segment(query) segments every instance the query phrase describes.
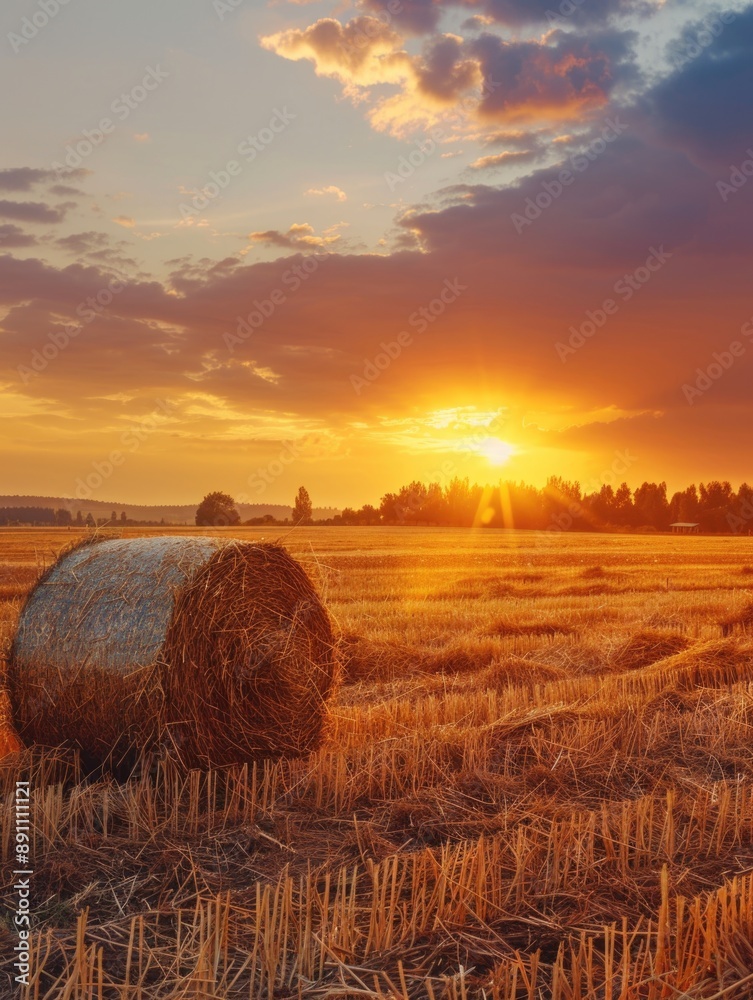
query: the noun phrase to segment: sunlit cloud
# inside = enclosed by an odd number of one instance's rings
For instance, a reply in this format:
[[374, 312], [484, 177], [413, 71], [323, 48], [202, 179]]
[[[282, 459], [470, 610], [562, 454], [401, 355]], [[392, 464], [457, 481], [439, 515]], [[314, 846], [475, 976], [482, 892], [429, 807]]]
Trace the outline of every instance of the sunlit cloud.
[[334, 197], [337, 201], [342, 202], [347, 201], [348, 196], [342, 189], [334, 185], [330, 185], [320, 188], [309, 188], [304, 194], [315, 197]]

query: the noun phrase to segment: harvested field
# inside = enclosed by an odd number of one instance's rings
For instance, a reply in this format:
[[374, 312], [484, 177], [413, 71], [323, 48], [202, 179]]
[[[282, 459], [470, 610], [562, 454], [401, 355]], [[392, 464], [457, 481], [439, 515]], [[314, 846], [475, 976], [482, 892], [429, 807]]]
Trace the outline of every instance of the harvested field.
[[[305, 566], [330, 610], [343, 661], [344, 683], [333, 702], [324, 745], [313, 757], [185, 773], [168, 760], [147, 758], [131, 781], [85, 780], [70, 752], [29, 750], [1, 765], [3, 886], [13, 883], [13, 788], [17, 779], [31, 781], [34, 938], [32, 987], [22, 995], [37, 998], [341, 997], [554, 1000], [742, 1000], [753, 995], [753, 635], [751, 628], [753, 538], [558, 535], [431, 529], [297, 529], [284, 543]], [[7, 648], [24, 593], [76, 532], [3, 529], [0, 540], [0, 635]], [[0, 995], [11, 995], [14, 933], [9, 922], [0, 925]], [[261, 539], [264, 529], [239, 529], [237, 537]]]

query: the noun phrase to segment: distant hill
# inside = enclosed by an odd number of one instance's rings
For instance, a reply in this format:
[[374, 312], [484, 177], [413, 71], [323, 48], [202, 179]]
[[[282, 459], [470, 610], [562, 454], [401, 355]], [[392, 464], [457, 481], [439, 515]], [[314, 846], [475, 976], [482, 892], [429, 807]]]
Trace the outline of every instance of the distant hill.
[[[80, 500], [62, 497], [28, 496], [6, 496], [0, 496], [0, 508], [37, 507], [69, 510], [74, 518], [80, 510], [84, 519], [90, 512], [94, 519], [109, 518], [113, 510], [119, 520], [123, 511], [131, 520], [160, 522], [163, 518], [166, 523], [178, 525], [193, 525], [198, 504], [184, 505], [139, 505], [110, 501]], [[242, 520], [270, 515], [281, 521], [292, 516], [292, 505], [266, 504], [239, 504], [237, 508]], [[341, 512], [335, 508], [313, 508], [314, 519], [328, 519]]]

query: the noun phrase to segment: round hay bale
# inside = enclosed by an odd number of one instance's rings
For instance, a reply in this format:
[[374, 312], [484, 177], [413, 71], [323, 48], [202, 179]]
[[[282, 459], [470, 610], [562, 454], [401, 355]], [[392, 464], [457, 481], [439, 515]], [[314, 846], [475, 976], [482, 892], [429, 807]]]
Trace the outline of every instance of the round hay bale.
[[69, 743], [80, 748], [84, 766], [122, 765], [143, 750], [162, 745], [173, 746], [186, 765], [214, 766], [269, 757], [305, 755], [321, 742], [328, 698], [336, 681], [336, 660], [329, 618], [303, 568], [281, 546], [194, 536], [103, 540], [84, 544], [63, 555], [31, 592], [22, 611], [9, 662], [9, 685], [14, 721], [23, 740], [49, 746]]
[[0, 688], [0, 763], [5, 757], [18, 752], [22, 749], [22, 745], [13, 726], [8, 694], [4, 688]]

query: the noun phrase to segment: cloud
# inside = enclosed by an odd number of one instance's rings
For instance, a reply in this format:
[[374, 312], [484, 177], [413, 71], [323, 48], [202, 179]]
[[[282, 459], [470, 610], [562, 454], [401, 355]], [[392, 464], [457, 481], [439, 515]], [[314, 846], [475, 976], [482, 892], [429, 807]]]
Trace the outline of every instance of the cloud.
[[344, 25], [334, 18], [322, 18], [306, 29], [290, 29], [261, 39], [261, 46], [291, 60], [309, 59], [314, 62], [317, 75], [334, 77], [349, 85], [366, 85], [398, 81], [405, 76], [405, 65], [409, 57], [401, 50], [402, 36], [378, 19], [360, 15]]
[[490, 25], [494, 23], [493, 18], [483, 15], [473, 15], [465, 20], [461, 26], [463, 30], [470, 31], [478, 31], [486, 29]]
[[113, 218], [112, 221], [121, 226], [125, 228], [134, 228], [136, 225], [136, 221], [131, 217], [123, 215], [120, 215]]
[[361, 0], [360, 5], [364, 10], [369, 11], [396, 26], [403, 32], [411, 34], [426, 34], [435, 30], [438, 26], [443, 10], [441, 0], [402, 0], [398, 3], [386, 4], [380, 0]]
[[[111, 279], [107, 264], [54, 267], [41, 260], [0, 255], [4, 379], [35, 413], [36, 448], [52, 461], [76, 448], [107, 455], [113, 416], [151, 410], [156, 397], [178, 400], [177, 416], [153, 466], [172, 478], [179, 461], [202, 469], [219, 454], [230, 464], [256, 440], [282, 430], [326, 426], [337, 437], [359, 422], [347, 471], [361, 492], [370, 467], [403, 475], [395, 449], [375, 452], [370, 427], [402, 427], [409, 416], [431, 436], [420, 416], [447, 407], [507, 408], [516, 419], [510, 438], [538, 457], [540, 470], [569, 472], [589, 461], [607, 469], [617, 448], [639, 456], [630, 476], [692, 479], [703, 456], [711, 475], [748, 476], [752, 349], [691, 408], [681, 388], [737, 338], [750, 315], [750, 233], [753, 222], [753, 179], [725, 204], [715, 185], [750, 143], [744, 103], [746, 18], [740, 15], [739, 35], [723, 35], [698, 56], [626, 106], [625, 91], [639, 84], [632, 60], [633, 39], [613, 29], [539, 33], [535, 42], [483, 34], [463, 42], [443, 34], [404, 46], [396, 21], [384, 27], [380, 54], [343, 52], [341, 29], [329, 28], [329, 40], [300, 31], [289, 45], [359, 92], [370, 112], [383, 107], [385, 89], [404, 102], [399, 114], [437, 113], [476, 93], [469, 117], [483, 113], [461, 144], [482, 143], [473, 181], [440, 190], [404, 212], [397, 226], [421, 251], [334, 253], [337, 229], [318, 232], [308, 222], [252, 233], [250, 244], [279, 251], [278, 259], [252, 263], [232, 257], [175, 260], [169, 281], [132, 280], [40, 375], [22, 386], [16, 369], [77, 315], [77, 308]], [[611, 315], [564, 366], [554, 346], [595, 317], [620, 280], [642, 266], [654, 246], [667, 251], [669, 261]], [[401, 354], [357, 395], [351, 379], [394, 348], [403, 331]], [[464, 3], [464, 8], [511, 21], [541, 4]], [[502, 185], [482, 171], [536, 154], [527, 176]], [[224, 337], [261, 306], [265, 320], [231, 352]], [[69, 242], [109, 263], [114, 251], [82, 228]], [[465, 287], [455, 303], [420, 325], [448, 281]], [[469, 62], [501, 86], [464, 92], [463, 64]], [[446, 5], [414, 4], [414, 25], [427, 17], [438, 32]], [[594, 146], [607, 119], [616, 117], [627, 126], [614, 140]], [[401, 121], [394, 105], [383, 112], [385, 127]], [[103, 436], [80, 443], [83, 423]], [[606, 18], [623, 5], [594, 3]], [[697, 122], [691, 113], [686, 92], [700, 102]], [[573, 182], [562, 186], [562, 169], [571, 170]], [[219, 441], [236, 443], [221, 452]]]
[[478, 158], [470, 164], [470, 168], [476, 170], [481, 170], [492, 169], [512, 164], [530, 162], [534, 160], [540, 155], [537, 151], [531, 150], [524, 150], [520, 151], [507, 151], [497, 154], [488, 155]]
[[331, 231], [337, 227], [333, 227], [321, 236], [316, 235], [314, 228], [308, 223], [292, 224], [287, 232], [272, 230], [250, 233], [249, 238], [252, 242], [286, 249], [317, 248], [328, 246], [336, 242], [341, 238], [339, 234]]
[[636, 79], [632, 46], [636, 39], [632, 32], [607, 32], [578, 36], [561, 32], [552, 32], [545, 42], [506, 42], [495, 35], [485, 34], [469, 43], [469, 50], [478, 60], [480, 72], [485, 80], [492, 81], [478, 107], [478, 114], [484, 120], [504, 123], [573, 121], [606, 105], [612, 92], [619, 84]]
[[108, 235], [102, 232], [88, 231], [86, 232], [74, 233], [56, 240], [56, 245], [66, 251], [78, 255], [82, 255], [101, 248], [107, 245], [109, 241]]
[[0, 218], [11, 219], [34, 223], [59, 223], [64, 220], [67, 206], [64, 205], [54, 209], [45, 203], [35, 202], [16, 202], [5, 200], [0, 200]]
[[[656, 240], [671, 249], [697, 240], [716, 241], [718, 236], [715, 212], [721, 203], [710, 178], [679, 151], [651, 146], [642, 139], [627, 133], [613, 142], [580, 173], [569, 159], [526, 176], [514, 187], [456, 186], [452, 191], [456, 204], [442, 210], [409, 213], [401, 224], [419, 235], [425, 247], [440, 253], [460, 244], [500, 260], [512, 257], [534, 264], [543, 261], [561, 266], [625, 268]], [[567, 166], [575, 178], [569, 186], [557, 188], [559, 173]], [[536, 213], [536, 200], [544, 192], [547, 208]], [[533, 220], [525, 216], [529, 198], [534, 202]], [[547, 194], [547, 186], [560, 194], [555, 199]], [[730, 230], [727, 240], [734, 247], [735, 234]]]
[[347, 194], [340, 188], [334, 185], [330, 185], [320, 188], [311, 188], [306, 191], [305, 194], [311, 196], [325, 197], [326, 196], [333, 196], [337, 201], [342, 202], [347, 201]]
[[[0, 169], [0, 190], [18, 192], [31, 190], [36, 185], [58, 180], [58, 174], [51, 170], [26, 167]], [[68, 176], [74, 179], [82, 179], [89, 174], [89, 170], [81, 169], [68, 171]]]
[[[468, 31], [493, 23], [517, 28], [529, 25], [550, 25], [555, 17], [566, 23], [604, 22], [613, 17], [635, 13], [647, 16], [659, 8], [664, 0], [580, 0], [566, 5], [552, 0], [402, 0], [396, 10], [390, 17], [390, 21], [404, 31], [416, 34], [427, 34], [436, 30], [443, 15], [459, 7], [474, 12], [462, 25]], [[386, 11], [382, 0], [361, 0], [360, 7], [375, 14]]]
[[37, 243], [37, 239], [32, 235], [26, 233], [19, 227], [13, 224], [2, 224], [0, 227], [0, 248], [20, 248], [32, 246]]
[[[418, 53], [409, 53], [403, 46], [404, 38], [388, 23], [363, 15], [343, 24], [332, 18], [324, 18], [305, 29], [292, 29], [262, 39], [262, 45], [287, 59], [311, 59], [317, 74], [338, 79], [344, 86], [345, 94], [358, 103], [366, 100], [368, 118], [376, 129], [403, 136], [441, 121], [444, 113], [457, 108], [455, 130], [477, 119], [486, 122], [532, 125], [573, 120], [606, 105], [614, 90], [637, 79], [633, 51], [634, 33], [607, 29], [578, 35], [556, 30], [537, 40], [511, 41], [486, 32], [469, 40], [450, 33], [431, 35]], [[385, 95], [382, 85], [393, 86], [398, 92]]]
[[736, 162], [753, 142], [753, 130], [750, 113], [750, 95], [753, 90], [753, 5], [741, 12], [705, 47], [696, 44], [705, 28], [705, 22], [689, 25], [684, 31], [680, 40], [670, 47], [670, 52], [682, 61], [679, 68], [655, 87], [649, 99], [655, 122], [664, 135], [675, 143], [689, 150], [703, 161], [726, 165]]
[[49, 188], [49, 193], [59, 196], [84, 196], [85, 192], [80, 189], [68, 185], [56, 184]]
[[435, 38], [425, 49], [421, 59], [413, 61], [416, 88], [419, 93], [440, 103], [450, 105], [456, 102], [462, 94], [481, 83], [480, 67], [477, 61], [465, 57], [463, 39], [459, 36], [447, 34]]

